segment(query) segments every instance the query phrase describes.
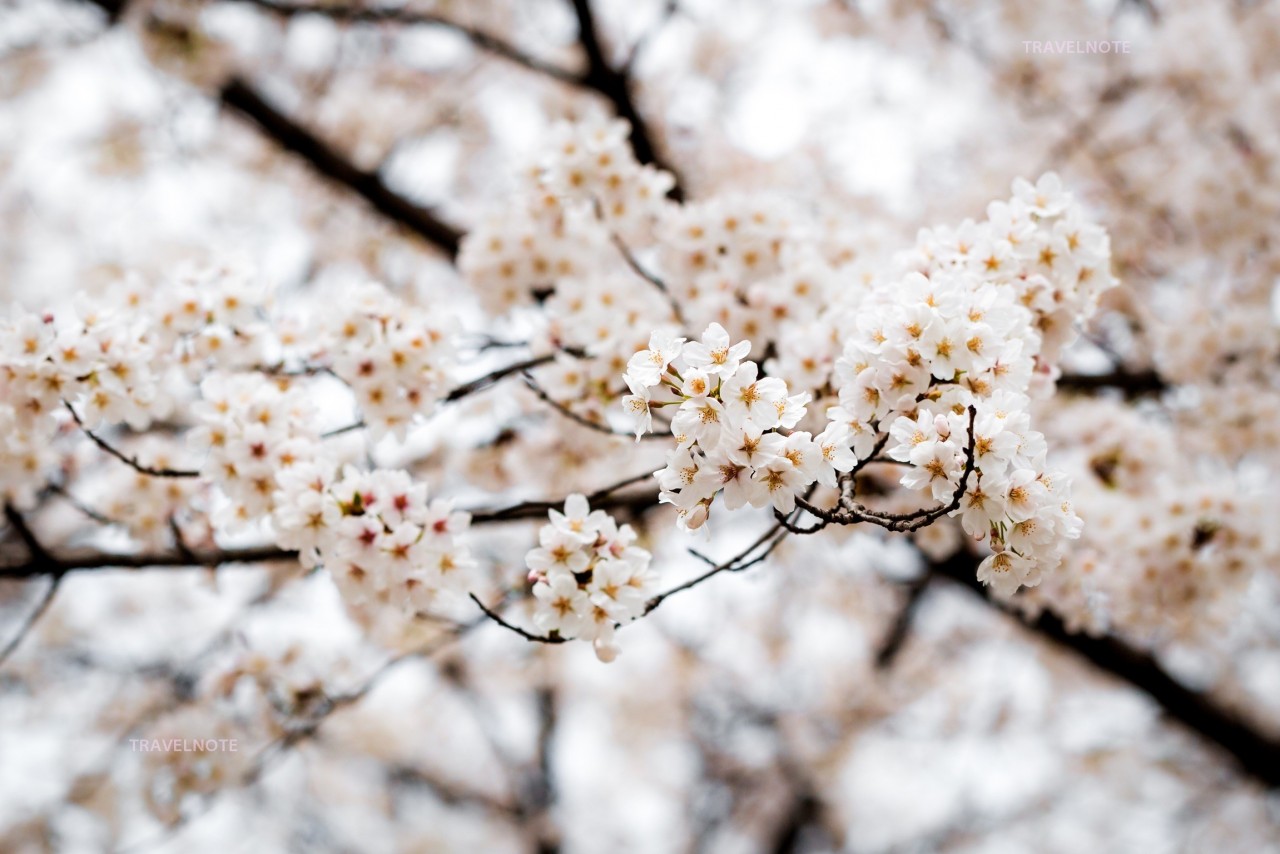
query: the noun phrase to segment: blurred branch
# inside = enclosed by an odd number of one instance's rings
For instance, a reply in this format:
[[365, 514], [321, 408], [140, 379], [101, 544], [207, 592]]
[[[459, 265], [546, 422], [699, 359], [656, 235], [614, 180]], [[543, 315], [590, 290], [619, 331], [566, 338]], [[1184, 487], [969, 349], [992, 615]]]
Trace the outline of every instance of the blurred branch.
[[537, 854], [557, 854], [560, 850], [558, 836], [550, 818], [551, 810], [557, 798], [557, 789], [552, 760], [552, 755], [559, 716], [558, 696], [554, 688], [549, 685], [542, 685], [536, 689], [535, 695], [538, 723], [534, 768], [535, 776], [531, 782], [526, 811], [535, 834]]
[[432, 212], [415, 204], [389, 188], [377, 173], [361, 170], [322, 140], [269, 104], [258, 92], [242, 79], [233, 76], [218, 94], [222, 103], [248, 118], [281, 147], [298, 155], [311, 164], [319, 173], [352, 190], [369, 202], [379, 213], [400, 224], [442, 250], [452, 261], [458, 254], [461, 233], [456, 227], [441, 220]]
[[[1070, 632], [1058, 617], [1046, 611], [1024, 623], [1031, 631], [1079, 655], [1098, 668], [1145, 692], [1172, 718], [1234, 757], [1240, 768], [1268, 787], [1280, 789], [1280, 740], [1265, 735], [1203, 693], [1191, 690], [1168, 674], [1152, 656], [1115, 637], [1095, 637]], [[929, 572], [952, 580], [974, 591], [994, 607], [1008, 610], [1007, 606], [988, 598], [985, 587], [975, 576], [979, 558], [962, 551], [947, 559], [929, 563]]]
[[901, 605], [875, 657], [875, 665], [877, 669], [886, 670], [891, 667], [908, 638], [913, 620], [933, 577], [926, 572], [922, 577], [911, 582], [907, 588], [905, 600]]
[[[452, 260], [456, 259], [462, 234], [458, 228], [440, 219], [431, 211], [421, 207], [389, 188], [377, 173], [364, 171], [301, 125], [274, 107], [246, 81], [233, 75], [216, 95], [221, 103], [246, 117], [279, 146], [303, 158], [319, 173], [357, 193], [382, 215], [407, 228], [441, 250]], [[110, 25], [117, 22], [124, 0], [84, 0], [107, 12]]]
[[1064, 390], [1085, 393], [1108, 389], [1118, 389], [1126, 398], [1139, 397], [1147, 395], [1156, 395], [1168, 389], [1169, 384], [1153, 370], [1145, 370], [1130, 372], [1122, 369], [1102, 374], [1065, 374], [1058, 379], [1057, 387]]
[[649, 164], [671, 173], [676, 181], [669, 195], [676, 201], [683, 201], [682, 181], [678, 172], [659, 155], [653, 136], [648, 124], [636, 106], [632, 91], [633, 77], [629, 74], [631, 62], [624, 71], [615, 70], [605, 57], [597, 23], [589, 0], [571, 0], [579, 31], [579, 41], [587, 58], [587, 70], [583, 78], [584, 85], [600, 94], [610, 102], [619, 116], [628, 121], [631, 127], [630, 142], [638, 162]]
[[[63, 573], [54, 573], [48, 586], [35, 606], [19, 624], [16, 632], [0, 650], [0, 666], [4, 663], [23, 641], [35, 624], [47, 610], [60, 586], [63, 577]], [[4, 514], [11, 528], [24, 543], [33, 562], [49, 560], [49, 554], [30, 529], [22, 515], [10, 504], [5, 504]]]
[[679, 174], [658, 153], [649, 125], [637, 108], [632, 92], [631, 61], [621, 70], [616, 69], [605, 59], [598, 29], [589, 0], [572, 0], [579, 29], [579, 41], [586, 57], [587, 69], [581, 73], [565, 69], [532, 56], [510, 43], [487, 32], [430, 12], [417, 12], [396, 8], [363, 7], [348, 5], [315, 5], [277, 0], [241, 0], [283, 18], [306, 14], [316, 14], [338, 21], [440, 26], [462, 35], [480, 50], [514, 63], [530, 71], [564, 83], [594, 91], [608, 100], [617, 114], [631, 124], [630, 141], [638, 161], [670, 172], [677, 180], [670, 196], [679, 202], [683, 197]]
[[433, 12], [413, 11], [396, 7], [367, 7], [348, 5], [299, 3], [280, 0], [239, 0], [282, 18], [313, 14], [339, 22], [437, 26], [462, 35], [478, 49], [516, 64], [526, 69], [565, 83], [580, 86], [585, 84], [583, 75], [533, 57], [514, 45], [485, 31], [463, 24]]

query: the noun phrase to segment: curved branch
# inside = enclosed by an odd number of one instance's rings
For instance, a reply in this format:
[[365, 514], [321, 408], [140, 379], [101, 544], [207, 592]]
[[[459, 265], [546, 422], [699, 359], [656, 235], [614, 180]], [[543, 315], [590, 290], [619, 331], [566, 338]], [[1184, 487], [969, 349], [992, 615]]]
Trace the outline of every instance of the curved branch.
[[824, 522], [845, 525], [867, 522], [897, 533], [913, 532], [928, 525], [959, 508], [975, 465], [975, 430], [976, 408], [971, 405], [968, 409], [967, 443], [964, 454], [965, 462], [962, 474], [949, 502], [927, 510], [923, 509], [900, 514], [876, 512], [853, 502], [847, 509], [840, 506], [830, 509], [818, 507], [805, 499], [797, 496], [797, 506]]
[[545, 636], [534, 634], [507, 621], [495, 611], [489, 608], [473, 593], [468, 593], [469, 597], [479, 608], [488, 619], [531, 642], [553, 645], [565, 643], [568, 639], [558, 635]]
[[[553, 399], [537, 382], [530, 374], [524, 373], [524, 379], [526, 384], [537, 397], [560, 414], [582, 426], [607, 435], [622, 437], [633, 438], [633, 434], [616, 430], [605, 424], [593, 421], [572, 410], [567, 406]], [[674, 436], [669, 430], [647, 432], [639, 436], [641, 440], [669, 439]]]
[[[647, 615], [657, 609], [665, 600], [674, 595], [697, 586], [722, 572], [740, 572], [762, 563], [777, 547], [788, 532], [780, 522], [773, 526], [736, 556], [720, 564], [713, 564], [710, 569], [696, 577], [652, 597], [647, 603], [642, 615]], [[765, 546], [762, 552], [754, 557], [748, 558], [760, 546]], [[709, 563], [708, 559], [694, 551], [695, 556]]]
[[462, 35], [478, 49], [514, 63], [531, 71], [571, 85], [581, 86], [585, 84], [583, 75], [533, 57], [512, 44], [489, 33], [431, 12], [416, 12], [397, 7], [368, 7], [288, 2], [281, 0], [240, 0], [284, 19], [312, 13], [339, 22], [362, 23], [384, 23], [410, 26], [417, 25], [438, 26]]
[[79, 415], [71, 404], [64, 400], [64, 406], [83, 433], [105, 452], [142, 474], [157, 477], [180, 478], [200, 478], [200, 472], [193, 470], [174, 469], [165, 467], [156, 468], [143, 465], [134, 457], [128, 456], [108, 443], [92, 431], [88, 429]]

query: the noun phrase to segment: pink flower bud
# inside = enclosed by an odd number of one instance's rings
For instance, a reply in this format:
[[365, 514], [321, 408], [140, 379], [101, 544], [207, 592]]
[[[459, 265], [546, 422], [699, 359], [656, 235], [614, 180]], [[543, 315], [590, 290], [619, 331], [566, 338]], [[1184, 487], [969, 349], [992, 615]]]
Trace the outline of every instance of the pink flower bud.
[[945, 440], [949, 438], [951, 432], [949, 422], [945, 415], [939, 414], [935, 417], [934, 426], [935, 430], [941, 439]]
[[695, 530], [703, 526], [707, 520], [709, 513], [707, 505], [699, 502], [686, 516], [686, 527], [690, 530]]

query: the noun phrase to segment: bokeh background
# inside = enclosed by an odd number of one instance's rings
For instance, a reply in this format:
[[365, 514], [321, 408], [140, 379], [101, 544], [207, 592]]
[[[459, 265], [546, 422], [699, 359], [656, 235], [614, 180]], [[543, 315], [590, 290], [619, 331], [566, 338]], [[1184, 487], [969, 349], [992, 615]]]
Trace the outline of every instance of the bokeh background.
[[[1047, 435], [1079, 458], [1078, 502], [1089, 529], [1073, 560], [1113, 576], [1111, 622], [1089, 628], [1123, 645], [1094, 647], [1035, 615], [1072, 590], [1050, 588], [1015, 614], [928, 570], [919, 544], [856, 533], [788, 542], [764, 566], [699, 587], [629, 631], [624, 656], [605, 667], [586, 649], [532, 645], [491, 625], [387, 667], [388, 650], [348, 616], [328, 579], [282, 567], [71, 574], [35, 625], [22, 628], [45, 582], [0, 580], [0, 643], [25, 632], [0, 671], [0, 851], [823, 852], [1269, 852], [1280, 842], [1280, 597], [1273, 526], [1280, 428], [1276, 220], [1280, 201], [1280, 10], [1265, 2], [769, 2], [765, 0], [592, 1], [504, 0], [392, 3], [7, 0], [0, 8], [0, 297], [31, 308], [101, 291], [130, 272], [156, 280], [189, 263], [243, 263], [295, 296], [365, 278], [476, 315], [446, 244], [394, 200], [463, 232], [504, 203], [558, 121], [635, 110], [657, 162], [676, 172], [689, 199], [764, 193], [841, 224], [865, 247], [909, 247], [919, 227], [976, 217], [1017, 178], [1055, 169], [1110, 232], [1120, 286], [1066, 363], [1076, 388], [1042, 413]], [[534, 497], [598, 488], [616, 479], [608, 441], [570, 426], [474, 454], [468, 471], [449, 464], [450, 450], [492, 438], [502, 407], [479, 404], [418, 439], [423, 468], [445, 486], [500, 469]], [[129, 739], [241, 737], [240, 752], [200, 768], [135, 750]], [[1202, 552], [1202, 517], [1180, 518], [1168, 502], [1195, 501], [1205, 483], [1237, 500], [1215, 524], [1243, 532], [1228, 552]], [[666, 579], [693, 575], [698, 565], [662, 514], [638, 519]], [[757, 519], [726, 522], [706, 549], [728, 557], [752, 537]], [[1123, 42], [1124, 52], [1066, 55], [1029, 49], [1027, 42]], [[527, 548], [534, 528], [512, 524], [486, 543], [495, 560]], [[1198, 584], [1174, 601], [1181, 560], [1196, 562]], [[73, 544], [78, 520], [70, 509], [45, 529]], [[281, 742], [285, 721], [317, 721]], [[189, 773], [193, 798], [173, 798]], [[1142, 532], [1168, 524], [1171, 542]], [[592, 24], [599, 62], [582, 38]], [[1215, 575], [1233, 560], [1246, 572]]]

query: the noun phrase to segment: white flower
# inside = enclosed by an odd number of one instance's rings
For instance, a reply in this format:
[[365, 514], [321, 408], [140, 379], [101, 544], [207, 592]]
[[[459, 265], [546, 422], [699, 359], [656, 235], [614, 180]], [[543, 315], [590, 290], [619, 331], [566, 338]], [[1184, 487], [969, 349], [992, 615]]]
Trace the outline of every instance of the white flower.
[[632, 393], [623, 397], [622, 402], [623, 408], [635, 419], [635, 431], [636, 441], [639, 442], [644, 433], [652, 429], [652, 414], [650, 406], [651, 400], [648, 391], [648, 387], [628, 373], [623, 378]]
[[672, 361], [679, 358], [685, 339], [677, 336], [668, 331], [659, 330], [653, 333], [650, 340], [648, 349], [639, 351], [633, 355], [628, 363], [627, 374], [646, 387], [652, 387], [659, 384]]
[[591, 511], [585, 495], [574, 493], [566, 499], [563, 513], [553, 509], [549, 511], [552, 526], [557, 530], [576, 538], [584, 544], [590, 544], [594, 542], [603, 523], [608, 517], [604, 511]]
[[711, 323], [704, 332], [700, 342], [691, 342], [685, 345], [683, 355], [685, 362], [691, 367], [705, 370], [710, 375], [725, 378], [731, 377], [737, 372], [740, 361], [750, 353], [751, 344], [748, 340], [731, 345], [729, 335], [719, 323]]
[[593, 607], [588, 595], [570, 575], [557, 575], [534, 585], [533, 592], [539, 603], [532, 618], [539, 629], [548, 634], [554, 632], [565, 638], [575, 639]]
[[851, 471], [856, 464], [857, 460], [851, 447], [853, 439], [848, 424], [832, 421], [824, 429], [813, 441], [819, 452], [824, 465], [817, 466], [817, 479], [822, 485], [833, 488], [837, 485], [836, 472], [842, 473]]
[[796, 493], [802, 490], [807, 483], [803, 475], [799, 470], [784, 459], [778, 459], [765, 468], [756, 470], [752, 476], [752, 480], [759, 485], [768, 499], [779, 512], [788, 513], [794, 509]]
[[745, 362], [723, 384], [721, 394], [726, 410], [736, 424], [748, 419], [762, 429], [769, 429], [779, 422], [779, 414], [776, 404], [786, 396], [786, 385], [782, 380], [775, 378], [758, 379], [758, 366], [753, 362]]

